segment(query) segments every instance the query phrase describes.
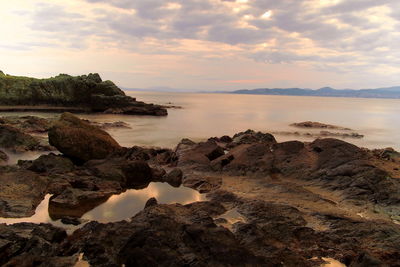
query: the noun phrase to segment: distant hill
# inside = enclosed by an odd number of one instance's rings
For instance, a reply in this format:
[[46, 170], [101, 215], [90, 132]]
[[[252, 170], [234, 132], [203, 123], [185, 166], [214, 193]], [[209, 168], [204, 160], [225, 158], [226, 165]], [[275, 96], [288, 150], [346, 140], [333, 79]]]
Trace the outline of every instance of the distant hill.
[[235, 90], [237, 91], [225, 92], [226, 93], [241, 94], [264, 95], [278, 95], [301, 96], [312, 96], [335, 97], [348, 97], [371, 98], [400, 98], [400, 86], [392, 87], [372, 89], [359, 89], [361, 90], [345, 89], [341, 90], [335, 89], [329, 87], [325, 87], [315, 90], [309, 89], [295, 88], [277, 89], [279, 88], [270, 89], [266, 88]]

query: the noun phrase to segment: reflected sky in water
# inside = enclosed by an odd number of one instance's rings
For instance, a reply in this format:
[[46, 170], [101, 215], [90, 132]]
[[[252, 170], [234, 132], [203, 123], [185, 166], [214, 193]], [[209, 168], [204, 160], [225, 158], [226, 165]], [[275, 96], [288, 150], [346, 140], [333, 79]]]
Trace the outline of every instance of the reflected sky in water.
[[[110, 121], [121, 120], [129, 123], [133, 129], [117, 129], [111, 130], [111, 134], [122, 144], [127, 146], [138, 145], [173, 147], [183, 138], [188, 138], [198, 141], [214, 136], [231, 135], [244, 130], [251, 129], [266, 132], [293, 131], [299, 131], [299, 129], [290, 127], [290, 123], [310, 120], [352, 128], [356, 132], [366, 135], [364, 139], [345, 139], [349, 142], [365, 147], [371, 148], [394, 147], [400, 151], [400, 99], [329, 98], [321, 97], [269, 96], [222, 94], [205, 94], [138, 92], [126, 92], [139, 100], [161, 104], [173, 103], [184, 108], [182, 109], [168, 109], [169, 115], [164, 117], [105, 115], [92, 115], [88, 117], [101, 121]], [[313, 139], [305, 137], [276, 135], [278, 141], [297, 140], [309, 141]]]
[[127, 219], [131, 217], [143, 209], [148, 199], [152, 197], [155, 197], [159, 203], [167, 204], [168, 203], [176, 203], [185, 204], [205, 200], [205, 196], [194, 190], [183, 186], [175, 188], [166, 183], [150, 183], [147, 188], [140, 190], [129, 190], [119, 195], [114, 195], [108, 199], [109, 200], [83, 215], [82, 219], [92, 220], [96, 220], [100, 222], [112, 222]]
[[[122, 145], [130, 147], [134, 145], [145, 146], [174, 147], [183, 138], [189, 138], [195, 141], [203, 140], [213, 136], [232, 135], [238, 132], [250, 129], [266, 132], [293, 131], [299, 131], [299, 129], [290, 127], [290, 123], [310, 120], [352, 128], [356, 132], [366, 136], [362, 139], [347, 139], [347, 141], [363, 147], [373, 148], [392, 147], [400, 151], [400, 99], [329, 98], [321, 97], [269, 96], [222, 94], [161, 93], [155, 92], [136, 92], [130, 91], [126, 94], [136, 97], [140, 101], [150, 102], [160, 104], [171, 104], [180, 106], [184, 109], [168, 109], [169, 115], [165, 117], [141, 116], [104, 114], [79, 115], [85, 118], [100, 122], [124, 121], [130, 125], [133, 129], [109, 129], [110, 134]], [[296, 139], [306, 141], [313, 140], [306, 137], [277, 135], [278, 142]], [[45, 117], [52, 117], [56, 114], [42, 113], [29, 113]], [[26, 115], [26, 113], [12, 113], [12, 115]], [[10, 113], [0, 113], [0, 115], [10, 115]]]
[[[113, 195], [105, 202], [82, 216], [83, 221], [95, 220], [101, 222], [114, 222], [128, 219], [132, 217], [144, 208], [145, 204], [149, 198], [154, 197], [157, 199], [158, 203], [167, 204], [175, 203], [186, 204], [205, 200], [205, 196], [199, 193], [198, 191], [182, 186], [178, 188], [173, 187], [166, 183], [158, 183], [150, 183], [147, 188], [139, 190], [132, 189], [118, 195]], [[48, 211], [48, 203], [51, 196], [49, 193], [42, 202], [37, 207], [34, 215], [28, 218], [0, 218], [0, 223], [12, 224], [21, 222], [44, 223], [51, 223], [54, 225], [73, 229], [75, 226], [67, 226], [62, 224], [60, 220], [54, 221], [50, 218]]]

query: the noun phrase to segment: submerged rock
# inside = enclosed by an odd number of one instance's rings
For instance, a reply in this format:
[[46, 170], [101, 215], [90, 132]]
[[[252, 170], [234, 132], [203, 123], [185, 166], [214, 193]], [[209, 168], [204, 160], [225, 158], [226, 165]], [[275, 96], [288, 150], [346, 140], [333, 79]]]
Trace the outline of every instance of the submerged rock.
[[290, 124], [290, 126], [301, 128], [306, 128], [323, 129], [327, 129], [344, 130], [352, 130], [349, 128], [339, 126], [322, 123], [318, 122], [306, 121], [304, 122], [302, 122]]
[[85, 162], [92, 159], [102, 159], [121, 149], [118, 143], [107, 133], [101, 129], [86, 122], [76, 117], [70, 113], [64, 113], [49, 131], [49, 143], [65, 155], [77, 160]]

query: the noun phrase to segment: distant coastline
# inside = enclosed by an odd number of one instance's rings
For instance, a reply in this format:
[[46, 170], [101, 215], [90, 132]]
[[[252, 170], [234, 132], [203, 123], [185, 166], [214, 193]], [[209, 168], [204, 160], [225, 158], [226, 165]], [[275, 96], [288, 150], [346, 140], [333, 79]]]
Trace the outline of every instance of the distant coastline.
[[249, 89], [238, 90], [234, 91], [224, 92], [220, 91], [219, 93], [241, 94], [262, 95], [275, 95], [298, 96], [309, 96], [332, 97], [341, 97], [364, 98], [375, 98], [396, 99], [400, 99], [400, 86], [392, 87], [372, 89], [361, 89], [357, 90], [351, 89], [345, 89], [341, 90], [328, 87], [321, 88], [316, 90], [309, 89], [295, 88], [278, 89], [278, 88], [271, 89], [267, 88]]
[[124, 91], [151, 92], [166, 93], [190, 93], [213, 94], [217, 93], [220, 94], [236, 94], [259, 95], [271, 95], [294, 96], [306, 96], [329, 97], [363, 98], [373, 98], [396, 99], [400, 99], [400, 86], [396, 86], [394, 87], [390, 87], [371, 89], [336, 89], [329, 87], [324, 87], [319, 89], [291, 88], [267, 88], [247, 89], [243, 89], [231, 91], [200, 91], [180, 89], [165, 87], [139, 88], [123, 88]]

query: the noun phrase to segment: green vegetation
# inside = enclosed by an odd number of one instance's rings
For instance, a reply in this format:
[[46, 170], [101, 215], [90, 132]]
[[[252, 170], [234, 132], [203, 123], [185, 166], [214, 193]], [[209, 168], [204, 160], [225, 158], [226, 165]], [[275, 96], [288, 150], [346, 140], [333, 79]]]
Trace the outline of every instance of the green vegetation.
[[44, 79], [39, 79], [27, 77], [7, 75], [0, 71], [0, 105], [45, 105], [64, 106], [73, 105], [85, 106], [90, 105], [91, 101], [93, 95], [116, 96], [125, 96], [124, 92], [117, 87], [112, 81], [103, 81], [97, 73], [79, 76], [72, 76], [65, 74], [61, 74], [55, 77]]

